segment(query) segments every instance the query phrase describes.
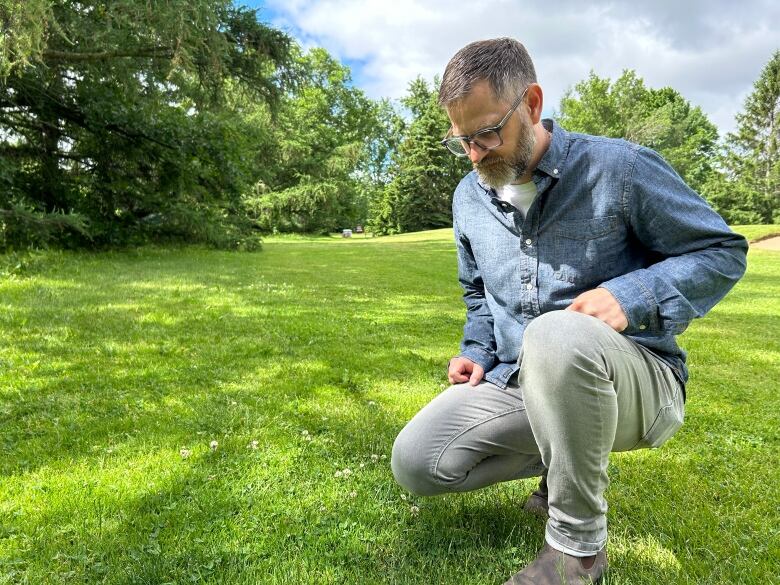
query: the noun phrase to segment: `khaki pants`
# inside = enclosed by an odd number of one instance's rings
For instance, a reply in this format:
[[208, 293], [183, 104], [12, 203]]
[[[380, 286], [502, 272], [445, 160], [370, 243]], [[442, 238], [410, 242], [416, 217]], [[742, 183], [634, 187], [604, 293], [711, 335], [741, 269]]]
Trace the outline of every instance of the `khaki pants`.
[[684, 410], [682, 388], [669, 367], [641, 346], [621, 335], [596, 318], [574, 312], [554, 311], [536, 318], [525, 330], [518, 377], [505, 390], [484, 381], [475, 387], [463, 383], [449, 387], [430, 402], [402, 430], [394, 443], [391, 464], [398, 483], [420, 496], [473, 490], [503, 481], [535, 476], [548, 469], [549, 511], [545, 540], [556, 549], [579, 556], [595, 553], [605, 545], [607, 534], [605, 490], [608, 484], [607, 469], [609, 452], [661, 446], [682, 425]]

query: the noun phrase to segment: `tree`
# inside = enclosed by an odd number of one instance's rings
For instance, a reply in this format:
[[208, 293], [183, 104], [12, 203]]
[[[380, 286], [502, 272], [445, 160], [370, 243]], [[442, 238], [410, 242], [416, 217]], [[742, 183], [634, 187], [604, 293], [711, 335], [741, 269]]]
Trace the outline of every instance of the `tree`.
[[[288, 78], [286, 67], [291, 39], [258, 21], [255, 11], [234, 7], [230, 0], [171, 0], [151, 4], [143, 0], [84, 1], [0, 0], [0, 19], [3, 25], [0, 59], [0, 183], [0, 214], [6, 221], [0, 225], [6, 246], [24, 243], [9, 227], [19, 226], [19, 217], [43, 225], [56, 218], [59, 226], [79, 228], [59, 236], [99, 244], [122, 244], [152, 237], [174, 237], [230, 245], [244, 226], [240, 213], [241, 195], [255, 180], [253, 161], [246, 155], [261, 132], [230, 110], [229, 92], [246, 92], [273, 112]], [[27, 232], [52, 235], [51, 229]]]
[[736, 116], [738, 127], [736, 132], [727, 134], [726, 150], [721, 160], [722, 174], [710, 187], [712, 203], [733, 223], [767, 223], [780, 222], [780, 155], [778, 147], [780, 142], [780, 50], [775, 52], [754, 85], [753, 91], [745, 100], [744, 110]]
[[377, 103], [367, 98], [362, 91], [352, 86], [349, 68], [335, 61], [324, 49], [316, 48], [305, 54], [297, 54], [295, 66], [296, 87], [282, 101], [274, 131], [276, 148], [271, 173], [256, 185], [252, 193], [245, 200], [246, 207], [264, 231], [330, 232], [365, 221], [368, 195], [383, 178], [383, 164], [391, 144], [388, 121], [392, 119], [387, 103]]
[[410, 83], [408, 94], [401, 102], [409, 110], [412, 119], [398, 148], [392, 169], [393, 179], [373, 205], [371, 227], [375, 233], [388, 234], [451, 226], [452, 222], [451, 205], [453, 192], [460, 180], [470, 169], [467, 159], [457, 158], [440, 145], [440, 141], [447, 131], [450, 125], [447, 115], [437, 102], [436, 79], [432, 88], [420, 77]]
[[573, 90], [567, 91], [560, 103], [560, 112], [557, 117], [562, 126], [571, 131], [621, 138], [644, 145], [659, 152], [694, 190], [701, 191], [712, 173], [712, 161], [717, 145], [717, 130], [698, 106], [694, 107], [675, 90], [669, 87], [658, 89], [647, 88], [633, 70], [627, 70], [614, 82], [607, 78], [600, 78], [592, 72], [587, 79], [576, 84]]

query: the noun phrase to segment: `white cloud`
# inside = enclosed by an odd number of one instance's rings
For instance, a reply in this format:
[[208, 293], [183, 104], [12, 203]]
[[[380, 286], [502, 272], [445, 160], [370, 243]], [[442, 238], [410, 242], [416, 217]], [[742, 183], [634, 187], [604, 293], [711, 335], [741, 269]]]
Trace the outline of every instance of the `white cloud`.
[[633, 69], [652, 87], [672, 86], [705, 111], [723, 132], [733, 128], [733, 119], [764, 65], [780, 45], [775, 23], [780, 22], [780, 4], [774, 0], [747, 0], [739, 3], [725, 0], [660, 0], [653, 2], [594, 0], [586, 4], [573, 0], [549, 0], [544, 3], [514, 0], [497, 0], [487, 3], [458, 3], [442, 0], [417, 1], [413, 0], [267, 0], [266, 4], [279, 17], [275, 24], [285, 27], [306, 46], [320, 45], [340, 59], [352, 64], [355, 80], [370, 96], [398, 98], [405, 94], [408, 83], [419, 75], [429, 80], [442, 73], [449, 58], [462, 46], [474, 40], [508, 35], [523, 41], [534, 60], [540, 83], [545, 90], [546, 114], [556, 108], [564, 91], [594, 70], [599, 76], [615, 78], [625, 69]]

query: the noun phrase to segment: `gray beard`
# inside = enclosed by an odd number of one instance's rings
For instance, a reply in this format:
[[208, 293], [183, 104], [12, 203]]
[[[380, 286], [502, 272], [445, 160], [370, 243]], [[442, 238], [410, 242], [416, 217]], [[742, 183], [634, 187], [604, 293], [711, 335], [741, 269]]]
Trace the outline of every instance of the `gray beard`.
[[486, 157], [473, 165], [483, 183], [492, 188], [498, 189], [516, 180], [527, 172], [533, 153], [533, 148], [535, 144], [535, 137], [532, 126], [524, 124], [522, 133], [510, 158], [494, 157]]

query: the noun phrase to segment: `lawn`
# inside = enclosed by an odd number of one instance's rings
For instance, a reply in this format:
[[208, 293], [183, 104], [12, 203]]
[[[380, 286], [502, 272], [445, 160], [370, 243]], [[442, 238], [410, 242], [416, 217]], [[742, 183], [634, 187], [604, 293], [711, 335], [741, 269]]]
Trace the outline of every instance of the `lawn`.
[[[543, 540], [543, 521], [522, 513], [521, 506], [535, 481], [511, 482], [473, 493], [432, 498], [413, 498], [395, 484], [388, 464], [393, 438], [410, 417], [445, 386], [444, 365], [456, 350], [464, 318], [450, 229], [386, 238], [269, 239], [261, 253], [236, 253], [195, 249], [146, 249], [118, 253], [50, 253], [0, 281], [0, 583], [334, 583], [498, 584], [533, 558]], [[780, 253], [752, 250], [746, 277], [708, 317], [693, 324], [680, 340], [691, 353], [686, 426], [662, 449], [613, 455], [610, 465], [610, 584], [780, 584]]]

